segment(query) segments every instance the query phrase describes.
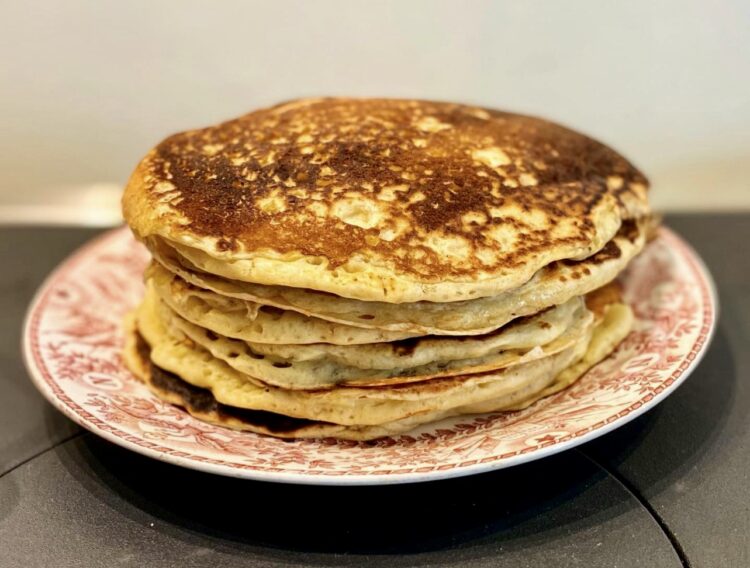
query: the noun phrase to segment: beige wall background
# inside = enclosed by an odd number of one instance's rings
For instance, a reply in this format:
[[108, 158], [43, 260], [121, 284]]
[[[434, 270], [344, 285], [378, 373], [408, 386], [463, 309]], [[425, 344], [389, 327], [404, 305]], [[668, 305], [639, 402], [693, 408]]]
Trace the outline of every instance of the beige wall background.
[[665, 210], [750, 210], [750, 2], [740, 0], [709, 2], [679, 0], [611, 2], [580, 0], [561, 2], [395, 0], [391, 1], [101, 1], [69, 0], [65, 2], [0, 2], [0, 220], [67, 218], [102, 224], [116, 221], [118, 192], [134, 165], [149, 147], [171, 132], [215, 122], [281, 100], [308, 95], [373, 95], [457, 100], [545, 116], [577, 128], [611, 144], [637, 163], [652, 179], [654, 204]]

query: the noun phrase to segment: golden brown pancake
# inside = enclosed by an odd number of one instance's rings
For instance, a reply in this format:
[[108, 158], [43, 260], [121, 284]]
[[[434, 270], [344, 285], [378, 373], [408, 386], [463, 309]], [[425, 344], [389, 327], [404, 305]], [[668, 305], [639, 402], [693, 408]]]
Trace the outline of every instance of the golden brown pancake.
[[[560, 260], [547, 265], [521, 286], [498, 295], [449, 303], [419, 302], [400, 304], [349, 299], [325, 293], [283, 286], [268, 286], [228, 279], [192, 269], [181, 261], [159, 251], [152, 251], [157, 261], [148, 270], [151, 280], [162, 290], [161, 297], [176, 310], [183, 313], [203, 301], [215, 309], [200, 309], [201, 314], [185, 315], [189, 319], [205, 320], [234, 313], [244, 315], [234, 328], [247, 327], [249, 314], [257, 312], [260, 306], [271, 306], [283, 310], [283, 316], [289, 323], [295, 311], [309, 317], [305, 320], [294, 318], [304, 326], [310, 338], [319, 337], [320, 319], [338, 324], [335, 334], [328, 334], [327, 343], [368, 343], [397, 340], [392, 334], [464, 336], [489, 333], [517, 317], [534, 314], [550, 306], [557, 305], [601, 287], [615, 278], [642, 249], [645, 243], [645, 231], [632, 221], [626, 221], [612, 240], [596, 253], [580, 261]], [[301, 333], [294, 334], [295, 340], [280, 341], [280, 336], [264, 324], [264, 335], [254, 341], [269, 343], [301, 343]], [[367, 328], [385, 335], [380, 339], [372, 339], [372, 334], [362, 334]], [[260, 312], [253, 320], [268, 319]], [[206, 327], [222, 331], [206, 321]]]
[[546, 120], [457, 104], [393, 99], [308, 99], [260, 110], [217, 126], [185, 132], [166, 139], [146, 156], [130, 179], [123, 201], [126, 220], [140, 238], [162, 237], [203, 270], [229, 278], [264, 284], [311, 288], [351, 298], [396, 303], [422, 301], [450, 302], [499, 294], [520, 285], [553, 260], [583, 258], [599, 250], [614, 236], [623, 221], [648, 214], [645, 177], [620, 155], [595, 140]]
[[632, 327], [633, 316], [615, 279], [643, 248], [656, 220], [649, 209], [646, 177], [614, 150], [573, 130], [538, 118], [458, 104], [414, 100], [327, 98], [298, 100], [253, 112], [222, 124], [170, 136], [145, 156], [131, 177], [123, 198], [124, 216], [136, 236], [150, 249], [154, 261], [146, 272], [147, 296], [127, 321], [125, 362], [155, 393], [207, 422], [279, 437], [336, 437], [363, 441], [400, 432], [453, 415], [521, 409], [568, 386], [615, 349]]
[[174, 373], [155, 364], [151, 359], [151, 346], [135, 327], [135, 320], [131, 315], [126, 326], [126, 347], [124, 355], [126, 363], [136, 376], [145, 382], [149, 389], [165, 401], [181, 406], [198, 419], [230, 428], [286, 438], [310, 438], [333, 437], [354, 440], [369, 440], [408, 431], [422, 424], [461, 414], [518, 410], [528, 407], [541, 398], [555, 393], [569, 386], [593, 366], [612, 352], [629, 331], [632, 320], [632, 315], [627, 305], [611, 304], [598, 325], [583, 357], [557, 375], [554, 381], [526, 387], [505, 395], [469, 405], [419, 413], [400, 419], [380, 424], [344, 424], [290, 416], [281, 413], [235, 406], [220, 402], [211, 389], [194, 385]]

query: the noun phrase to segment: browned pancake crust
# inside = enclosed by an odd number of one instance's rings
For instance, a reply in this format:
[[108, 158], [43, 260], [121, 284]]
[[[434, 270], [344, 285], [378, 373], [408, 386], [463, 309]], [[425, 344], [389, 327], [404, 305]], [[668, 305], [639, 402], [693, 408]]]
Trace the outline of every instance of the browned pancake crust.
[[586, 304], [587, 308], [593, 312], [597, 318], [602, 318], [611, 304], [622, 303], [622, 296], [623, 292], [622, 285], [617, 281], [613, 281], [608, 284], [589, 293], [585, 297]]
[[227, 422], [236, 421], [242, 424], [261, 429], [265, 432], [277, 435], [291, 435], [313, 425], [324, 425], [328, 423], [291, 417], [272, 412], [239, 408], [223, 404], [217, 401], [210, 390], [195, 386], [185, 381], [176, 375], [157, 366], [150, 359], [151, 348], [141, 334], [135, 331], [136, 348], [143, 369], [147, 370], [147, 376], [143, 377], [154, 391], [171, 401], [181, 406], [194, 415], [213, 418], [212, 422]]
[[[541, 119], [462, 105], [434, 102], [382, 99], [320, 99], [289, 103], [251, 113], [218, 126], [176, 134], [159, 144], [140, 165], [133, 179], [149, 181], [145, 191], [154, 193], [154, 202], [163, 201], [164, 194], [154, 190], [161, 179], [174, 187], [171, 206], [183, 216], [186, 230], [197, 236], [217, 238], [219, 251], [271, 250], [326, 258], [330, 269], [345, 263], [355, 252], [375, 248], [399, 270], [422, 278], [471, 276], [478, 270], [513, 268], [535, 253], [556, 246], [589, 243], [595, 233], [590, 212], [609, 193], [621, 200], [642, 200], [647, 179], [615, 151], [579, 133]], [[409, 226], [392, 227], [397, 236], [391, 240], [383, 239], [383, 225], [364, 227], [348, 224], [323, 209], [348, 196], [381, 199], [384, 191], [392, 194]], [[488, 237], [488, 227], [506, 224], [520, 235], [520, 239], [491, 260], [457, 263], [422, 244], [425, 236], [435, 232], [467, 238], [472, 248], [497, 251], [497, 242]], [[563, 219], [576, 219], [574, 231], [551, 236], [550, 229]], [[524, 212], [544, 215], [545, 227], [524, 221]], [[521, 214], [497, 216], [497, 209], [510, 206]], [[502, 149], [501, 154], [485, 154], [488, 148]]]

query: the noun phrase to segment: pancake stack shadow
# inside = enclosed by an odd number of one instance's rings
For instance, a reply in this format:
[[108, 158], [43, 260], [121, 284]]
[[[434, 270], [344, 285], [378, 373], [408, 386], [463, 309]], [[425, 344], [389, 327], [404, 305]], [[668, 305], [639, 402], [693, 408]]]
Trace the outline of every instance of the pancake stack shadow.
[[315, 553], [354, 554], [416, 554], [449, 549], [475, 547], [482, 554], [482, 545], [491, 541], [505, 548], [524, 548], [536, 541], [548, 541], [566, 534], [575, 526], [591, 526], [623, 513], [633, 506], [625, 493], [614, 491], [606, 473], [575, 451], [552, 457], [548, 460], [477, 476], [418, 484], [360, 487], [324, 487], [267, 483], [222, 477], [180, 468], [129, 452], [100, 439], [86, 435], [60, 451], [64, 463], [92, 494], [139, 523], [159, 519], [158, 529], [194, 544], [198, 538], [220, 539], [222, 546], [259, 547]]

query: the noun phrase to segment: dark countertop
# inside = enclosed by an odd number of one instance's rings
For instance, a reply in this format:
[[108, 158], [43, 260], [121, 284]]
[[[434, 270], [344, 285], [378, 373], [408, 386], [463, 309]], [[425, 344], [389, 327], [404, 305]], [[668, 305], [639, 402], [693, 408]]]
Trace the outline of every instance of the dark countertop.
[[744, 249], [750, 241], [750, 215], [672, 215], [666, 221], [696, 247], [712, 271], [719, 289], [721, 315], [718, 330], [706, 358], [684, 385], [658, 407], [615, 432], [563, 454], [507, 470], [466, 478], [406, 486], [337, 488], [278, 485], [216, 477], [149, 460], [83, 432], [48, 405], [29, 382], [19, 351], [20, 327], [27, 303], [47, 273], [68, 253], [95, 233], [83, 229], [2, 228], [0, 252], [5, 270], [0, 278], [2, 359], [0, 409], [0, 567], [125, 566], [407, 566], [707, 566], [750, 567], [750, 287], [750, 268]]

